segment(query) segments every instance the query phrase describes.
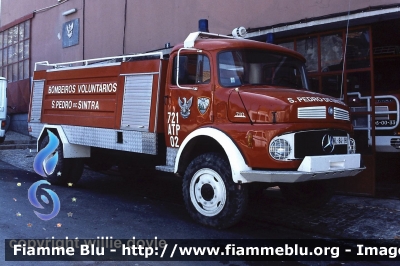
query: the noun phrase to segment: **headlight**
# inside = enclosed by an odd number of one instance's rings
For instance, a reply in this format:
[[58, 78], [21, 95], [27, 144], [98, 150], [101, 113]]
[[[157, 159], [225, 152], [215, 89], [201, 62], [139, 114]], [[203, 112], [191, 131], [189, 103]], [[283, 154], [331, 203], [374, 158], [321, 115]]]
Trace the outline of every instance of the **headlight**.
[[270, 143], [269, 150], [270, 154], [274, 159], [279, 160], [283, 160], [287, 159], [291, 151], [291, 147], [288, 141], [284, 139], [279, 138], [274, 140]]

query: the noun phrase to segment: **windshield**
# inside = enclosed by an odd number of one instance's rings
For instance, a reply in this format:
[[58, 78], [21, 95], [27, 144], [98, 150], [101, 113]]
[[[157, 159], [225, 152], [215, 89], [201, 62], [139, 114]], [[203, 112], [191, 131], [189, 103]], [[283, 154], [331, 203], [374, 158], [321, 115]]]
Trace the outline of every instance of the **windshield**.
[[251, 49], [253, 50], [237, 50], [222, 52], [218, 55], [218, 64], [219, 82], [224, 87], [231, 87], [245, 85], [260, 85], [279, 86], [293, 88], [308, 88], [304, 68], [303, 62], [297, 59], [284, 54], [273, 53], [269, 51]]

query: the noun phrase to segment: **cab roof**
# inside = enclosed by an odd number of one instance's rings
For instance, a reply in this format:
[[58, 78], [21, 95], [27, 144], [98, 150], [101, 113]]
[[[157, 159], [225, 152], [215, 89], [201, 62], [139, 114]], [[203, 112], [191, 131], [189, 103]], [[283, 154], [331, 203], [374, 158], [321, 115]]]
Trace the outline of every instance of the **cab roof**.
[[[287, 48], [277, 45], [239, 38], [229, 38], [224, 39], [206, 38], [199, 38], [194, 43], [194, 48], [201, 50], [208, 51], [213, 51], [233, 49], [259, 49], [268, 50], [274, 52], [288, 54], [305, 62], [305, 58], [299, 53]], [[183, 43], [177, 45], [173, 48], [172, 52], [178, 51], [180, 49], [184, 47]]]

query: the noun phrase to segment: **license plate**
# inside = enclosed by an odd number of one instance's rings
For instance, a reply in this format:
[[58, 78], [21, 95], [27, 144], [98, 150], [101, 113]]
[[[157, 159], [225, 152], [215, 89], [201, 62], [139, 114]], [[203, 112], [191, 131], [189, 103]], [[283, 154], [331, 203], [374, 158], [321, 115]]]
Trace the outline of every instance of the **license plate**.
[[338, 137], [334, 136], [333, 139], [335, 145], [347, 145], [348, 139], [347, 137]]
[[375, 120], [375, 125], [378, 127], [393, 126], [396, 124], [396, 120], [377, 120], [376, 122]]

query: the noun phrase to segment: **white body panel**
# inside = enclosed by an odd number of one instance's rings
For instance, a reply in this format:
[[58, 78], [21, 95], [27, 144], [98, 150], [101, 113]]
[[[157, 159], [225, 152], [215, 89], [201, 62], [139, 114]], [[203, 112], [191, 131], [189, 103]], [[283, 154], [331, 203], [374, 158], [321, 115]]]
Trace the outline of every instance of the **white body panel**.
[[225, 133], [213, 128], [201, 128], [188, 135], [181, 145], [177, 153], [175, 162], [174, 173], [177, 173], [181, 155], [189, 141], [198, 136], [207, 136], [216, 140], [223, 148], [228, 158], [232, 171], [232, 178], [235, 183], [262, 182], [272, 183], [279, 182], [289, 183], [323, 179], [329, 179], [350, 176], [354, 176], [366, 168], [360, 167], [360, 154], [331, 155], [323, 156], [306, 156], [297, 171], [269, 171], [253, 170], [246, 164], [242, 155], [231, 139]]
[[[153, 133], [134, 131], [87, 127], [64, 125], [52, 125], [37, 123], [29, 123], [32, 130], [32, 135], [36, 137], [35, 131], [36, 133], [41, 125], [42, 127], [38, 136], [38, 145], [42, 134], [47, 134], [45, 129], [49, 128], [56, 129], [63, 144], [65, 158], [83, 158], [90, 157], [90, 147], [94, 147], [131, 152], [155, 155], [157, 154], [157, 134]], [[122, 143], [118, 143], [118, 133], [123, 141]]]
[[221, 145], [225, 152], [228, 158], [232, 171], [232, 175], [233, 181], [237, 183], [240, 181], [244, 183], [248, 182], [241, 174], [242, 171], [248, 171], [252, 169], [246, 164], [242, 155], [239, 150], [230, 138], [224, 133], [219, 130], [212, 128], [201, 128], [189, 134], [181, 144], [176, 157], [175, 164], [174, 173], [176, 173], [178, 169], [180, 158], [182, 152], [185, 148], [189, 141], [198, 136], [206, 136], [210, 137], [214, 139]]
[[71, 144], [66, 136], [62, 127], [63, 126], [49, 125], [45, 125], [47, 126], [43, 127], [38, 139], [37, 147], [39, 147], [39, 142], [40, 138], [43, 134], [47, 134], [47, 129], [56, 129], [62, 143], [63, 147], [63, 157], [66, 158], [86, 158], [90, 157], [90, 148], [89, 146], [85, 146], [73, 144]]
[[357, 168], [355, 169], [350, 169], [339, 171], [312, 172], [290, 171], [260, 171], [256, 170], [248, 171], [241, 172], [244, 178], [246, 178], [247, 182], [255, 182], [278, 183], [290, 183], [310, 181], [318, 180], [331, 179], [335, 178], [353, 176], [359, 173], [366, 168]]
[[342, 177], [354, 176], [366, 168], [360, 166], [360, 154], [347, 154], [345, 155], [310, 156], [306, 156], [303, 160], [297, 171], [245, 171], [241, 173], [248, 182], [257, 182], [280, 183], [289, 183], [310, 181], [315, 180], [330, 179]]
[[336, 155], [314, 156], [306, 156], [303, 160], [301, 164], [298, 169], [298, 171], [307, 172], [316, 172], [333, 171], [337, 171], [351, 169], [355, 169], [360, 167], [360, 158], [361, 160], [360, 154], [345, 154], [341, 155]]
[[[399, 136], [376, 136], [375, 139], [376, 142], [375, 143], [376, 151], [379, 152], [400, 152], [400, 138]], [[395, 148], [392, 144], [394, 145], [399, 148]]]

